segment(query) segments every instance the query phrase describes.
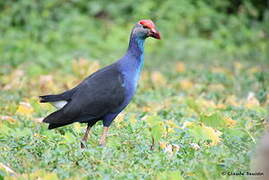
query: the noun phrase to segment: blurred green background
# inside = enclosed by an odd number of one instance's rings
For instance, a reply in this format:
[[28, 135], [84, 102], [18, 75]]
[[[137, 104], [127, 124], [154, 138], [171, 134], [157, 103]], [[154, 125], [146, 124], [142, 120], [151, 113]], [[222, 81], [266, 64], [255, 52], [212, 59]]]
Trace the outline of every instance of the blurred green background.
[[148, 40], [146, 47], [146, 67], [150, 63], [152, 67], [165, 62], [169, 63], [175, 60], [187, 61], [240, 60], [256, 61], [260, 63], [267, 62], [269, 53], [269, 19], [268, 0], [231, 0], [227, 1], [211, 0], [151, 0], [147, 1], [141, 0], [134, 1], [128, 0], [124, 1], [118, 0], [107, 1], [103, 0], [27, 0], [20, 1], [14, 0], [0, 1], [0, 64], [7, 68], [1, 68], [1, 73], [6, 73], [12, 68], [24, 63], [34, 73], [40, 74], [45, 70], [62, 67], [68, 71], [68, 64], [72, 59], [81, 57], [98, 60], [105, 64], [109, 64], [122, 56], [126, 49], [131, 28], [139, 19], [151, 19], [155, 22], [163, 37], [162, 41]]
[[[245, 179], [247, 176], [223, 176], [222, 172], [244, 172], [249, 171], [255, 147], [263, 131], [268, 128], [269, 92], [269, 5], [268, 0], [143, 0], [131, 1], [109, 0], [1, 0], [0, 6], [0, 179], [53, 179], [119, 179], [199, 179]], [[132, 102], [113, 124], [109, 132], [107, 148], [98, 147], [98, 139], [102, 130], [101, 122], [93, 128], [87, 149], [80, 150], [79, 141], [85, 131], [85, 125], [75, 124], [51, 131], [47, 131], [47, 125], [41, 122], [44, 117], [55, 110], [51, 105], [38, 103], [38, 95], [60, 93], [75, 86], [84, 78], [98, 69], [119, 59], [126, 51], [132, 26], [141, 19], [152, 19], [163, 36], [161, 41], [149, 38], [145, 46], [145, 67], [142, 73], [137, 93]], [[159, 136], [155, 151], [150, 151], [151, 139], [155, 133]], [[6, 172], [6, 166], [14, 170], [17, 174]]]

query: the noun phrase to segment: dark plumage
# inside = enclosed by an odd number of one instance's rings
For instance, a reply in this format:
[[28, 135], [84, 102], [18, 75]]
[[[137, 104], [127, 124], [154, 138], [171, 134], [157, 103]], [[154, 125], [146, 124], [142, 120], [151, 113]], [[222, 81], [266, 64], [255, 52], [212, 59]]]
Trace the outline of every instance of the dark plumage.
[[92, 123], [92, 126], [98, 120], [103, 119], [108, 113], [112, 113], [117, 111], [119, 106], [123, 103], [124, 97], [123, 79], [117, 67], [117, 64], [114, 64], [96, 72], [86, 79], [83, 82], [73, 89], [63, 93], [59, 95], [54, 95], [44, 96], [40, 99], [42, 103], [42, 100], [50, 99], [50, 97], [52, 102], [54, 97], [55, 101], [60, 100], [65, 100], [69, 102], [62, 108], [46, 117], [42, 122], [50, 123], [49, 129], [51, 129], [65, 125], [75, 122], [88, 123]]
[[[49, 102], [58, 107], [58, 110], [47, 116], [42, 122], [49, 123], [49, 130], [76, 122], [84, 123], [88, 123], [88, 125], [83, 141], [87, 140], [89, 130], [97, 121], [102, 120], [104, 127], [104, 132], [99, 143], [104, 145], [106, 135], [108, 128], [117, 115], [128, 105], [135, 92], [140, 72], [143, 64], [144, 41], [148, 36], [160, 39], [160, 36], [152, 21], [148, 20], [141, 20], [136, 24], [131, 33], [129, 47], [124, 57], [113, 64], [97, 71], [88, 77], [77, 86], [72, 89], [57, 95], [52, 95], [40, 96], [40, 103]], [[81, 147], [85, 147], [83, 143]]]

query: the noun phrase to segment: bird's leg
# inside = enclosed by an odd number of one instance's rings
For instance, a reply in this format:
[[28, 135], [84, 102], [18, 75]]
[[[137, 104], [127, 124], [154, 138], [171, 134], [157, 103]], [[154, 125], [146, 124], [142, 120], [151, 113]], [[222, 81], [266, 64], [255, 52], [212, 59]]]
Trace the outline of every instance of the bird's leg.
[[99, 144], [101, 146], [105, 146], [106, 142], [106, 138], [109, 127], [105, 127], [104, 125], [103, 133], [100, 139]]
[[86, 131], [82, 139], [81, 144], [81, 148], [85, 148], [86, 146], [85, 145], [88, 139], [89, 132], [91, 128], [91, 127], [88, 123], [86, 130]]

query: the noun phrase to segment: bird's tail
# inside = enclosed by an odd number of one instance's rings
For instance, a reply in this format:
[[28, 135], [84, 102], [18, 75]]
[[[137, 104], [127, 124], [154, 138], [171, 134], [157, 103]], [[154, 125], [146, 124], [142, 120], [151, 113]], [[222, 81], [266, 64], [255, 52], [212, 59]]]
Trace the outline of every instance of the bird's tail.
[[62, 119], [63, 114], [62, 110], [57, 110], [59, 111], [56, 111], [52, 113], [45, 118], [43, 120], [44, 123], [48, 123], [49, 125], [48, 129], [52, 129], [67, 125], [72, 123], [74, 122], [70, 119], [66, 118], [64, 122]]
[[48, 102], [52, 102], [61, 101], [62, 100], [62, 96], [58, 95], [45, 95], [43, 96], [39, 96], [41, 104], [42, 103]]

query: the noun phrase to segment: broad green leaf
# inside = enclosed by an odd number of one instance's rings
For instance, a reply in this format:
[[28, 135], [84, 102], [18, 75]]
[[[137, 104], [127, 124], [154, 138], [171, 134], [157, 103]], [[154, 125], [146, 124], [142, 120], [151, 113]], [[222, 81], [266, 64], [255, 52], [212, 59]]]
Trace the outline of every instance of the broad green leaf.
[[154, 141], [159, 141], [161, 137], [164, 132], [165, 129], [164, 128], [162, 125], [161, 118], [159, 116], [153, 115], [154, 116], [149, 116], [147, 119], [147, 121], [149, 125], [152, 137], [156, 140]]
[[195, 101], [194, 99], [190, 98], [186, 100], [187, 105], [197, 113], [199, 114], [201, 111], [198, 105]]
[[152, 137], [153, 136], [156, 141], [159, 141], [163, 133], [163, 129], [164, 130], [160, 123], [159, 123], [155, 125], [151, 128]]
[[197, 124], [190, 127], [189, 130], [191, 134], [195, 139], [197, 141], [202, 141], [211, 140], [211, 145], [217, 145], [221, 140], [220, 135], [222, 134], [221, 132], [216, 130], [211, 127], [210, 127], [203, 125], [202, 125]]
[[209, 126], [216, 128], [223, 127], [225, 127], [226, 123], [225, 119], [220, 113], [216, 112], [215, 113], [207, 115], [208, 114], [201, 114], [200, 117], [200, 121], [206, 125]]

